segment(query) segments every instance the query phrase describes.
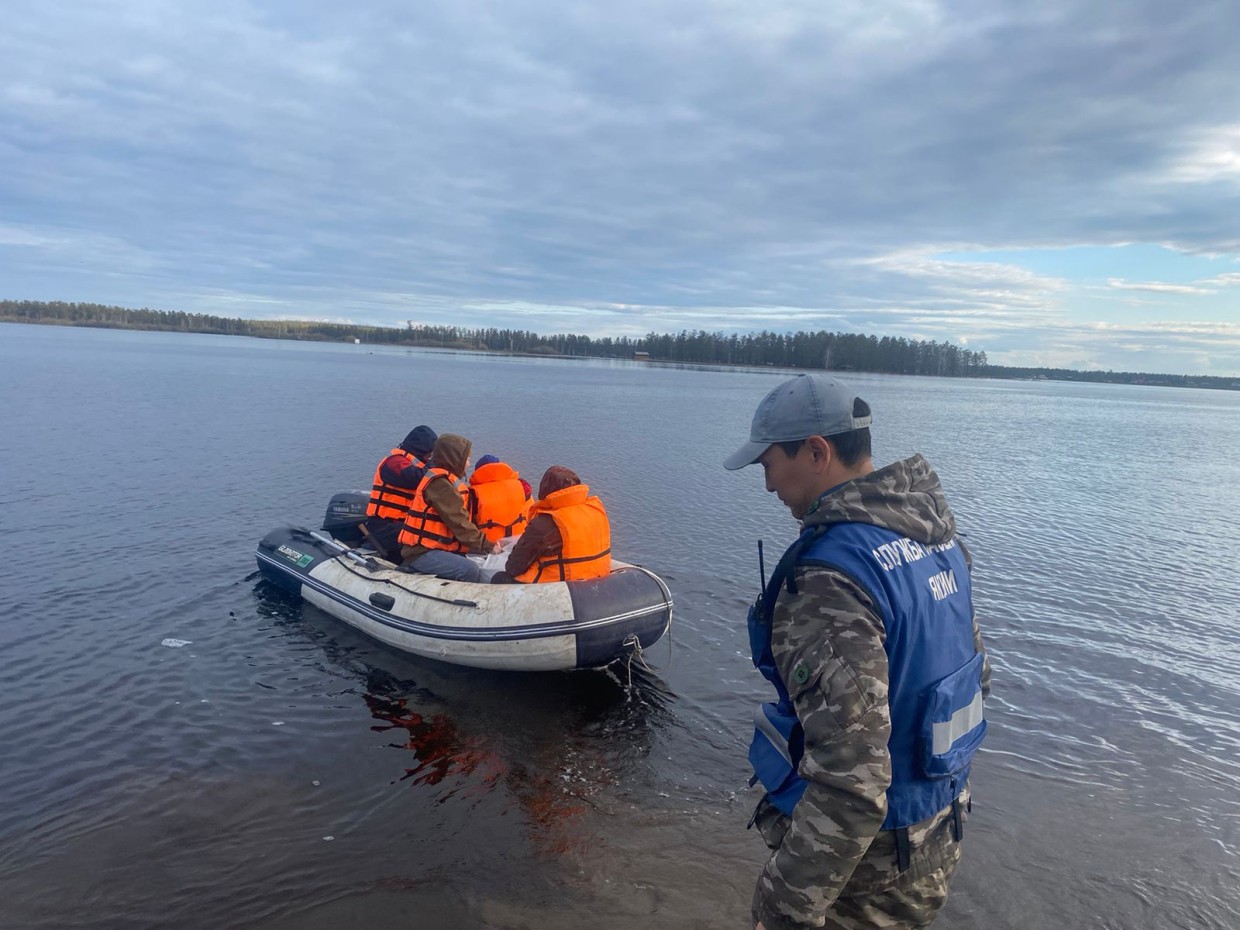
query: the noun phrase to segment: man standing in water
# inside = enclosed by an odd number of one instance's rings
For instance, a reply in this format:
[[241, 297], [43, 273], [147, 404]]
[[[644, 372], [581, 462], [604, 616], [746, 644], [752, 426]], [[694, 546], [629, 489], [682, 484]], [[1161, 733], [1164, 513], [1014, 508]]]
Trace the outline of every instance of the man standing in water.
[[753, 924], [773, 930], [800, 928], [911, 928], [929, 925], [944, 902], [959, 856], [969, 792], [969, 766], [986, 730], [981, 701], [989, 692], [989, 667], [973, 612], [968, 559], [936, 474], [920, 454], [875, 471], [871, 457], [870, 408], [837, 380], [822, 375], [800, 375], [779, 385], [762, 399], [752, 420], [750, 440], [723, 464], [730, 470], [761, 463], [768, 491], [776, 493], [803, 527], [750, 611], [749, 632], [755, 665], [775, 687], [778, 700], [760, 706], [748, 758], [766, 791], [752, 818], [773, 852], [757, 882], [752, 905]]

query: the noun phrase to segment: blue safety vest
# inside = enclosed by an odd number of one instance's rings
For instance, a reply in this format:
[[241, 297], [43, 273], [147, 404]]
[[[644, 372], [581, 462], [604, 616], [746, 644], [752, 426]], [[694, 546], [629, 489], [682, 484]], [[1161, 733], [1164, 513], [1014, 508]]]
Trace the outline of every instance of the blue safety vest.
[[794, 567], [817, 564], [846, 574], [869, 595], [885, 626], [889, 677], [891, 784], [887, 792], [888, 812], [881, 829], [894, 830], [916, 824], [952, 804], [965, 786], [973, 757], [985, 734], [981, 685], [984, 654], [975, 650], [972, 633], [972, 604], [969, 572], [962, 548], [956, 540], [930, 547], [883, 528], [855, 522], [808, 528], [785, 553], [766, 588], [749, 612], [749, 635], [754, 665], [775, 687], [778, 700], [760, 705], [748, 757], [758, 781], [762, 781], [771, 804], [790, 816], [807, 785], [796, 771], [803, 753], [803, 734], [791, 695], [810, 685], [817, 670], [798, 665], [792, 693], [780, 676], [771, 650], [771, 616], [781, 585], [795, 593]]

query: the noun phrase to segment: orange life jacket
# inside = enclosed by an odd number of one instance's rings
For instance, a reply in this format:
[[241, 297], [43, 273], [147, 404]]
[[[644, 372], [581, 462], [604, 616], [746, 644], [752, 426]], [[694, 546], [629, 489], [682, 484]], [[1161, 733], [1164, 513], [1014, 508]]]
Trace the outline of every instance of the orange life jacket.
[[455, 478], [446, 469], [433, 467], [428, 469], [416, 490], [405, 519], [405, 523], [398, 537], [399, 544], [403, 546], [420, 546], [430, 549], [438, 549], [463, 553], [467, 551], [467, 547], [459, 542], [431, 504], [425, 499], [425, 490], [432, 480], [438, 477], [445, 477], [460, 494], [463, 506], [468, 504], [468, 488], [463, 479]]
[[589, 495], [588, 485], [578, 484], [552, 493], [534, 503], [530, 512], [530, 519], [540, 513], [545, 513], [552, 518], [559, 530], [563, 542], [560, 553], [543, 554], [527, 570], [516, 577], [517, 582], [531, 583], [589, 579], [608, 575], [611, 570], [609, 521], [601, 499]]
[[522, 531], [527, 522], [531, 503], [516, 471], [503, 462], [493, 462], [474, 470], [470, 478], [470, 490], [468, 510], [471, 519], [487, 539], [494, 542]]
[[400, 487], [383, 482], [382, 473], [384, 463], [394, 456], [400, 456], [406, 460], [401, 469], [416, 465], [425, 469], [425, 464], [420, 458], [399, 447], [392, 450], [378, 465], [372, 482], [372, 490], [365, 516], [397, 520], [403, 520], [415, 494], [415, 489]]

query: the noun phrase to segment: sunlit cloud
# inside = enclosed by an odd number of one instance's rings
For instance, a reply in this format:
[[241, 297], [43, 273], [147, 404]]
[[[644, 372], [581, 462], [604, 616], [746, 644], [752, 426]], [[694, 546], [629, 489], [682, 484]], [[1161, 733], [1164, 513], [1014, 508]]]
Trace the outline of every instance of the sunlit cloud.
[[1110, 288], [1118, 290], [1139, 291], [1160, 294], [1206, 295], [1216, 293], [1215, 290], [1194, 285], [1185, 285], [1160, 282], [1129, 282], [1116, 279], [1109, 279], [1107, 284]]
[[1240, 286], [1240, 273], [1226, 273], [1199, 282], [1204, 285], [1210, 285], [1219, 287]]
[[1240, 183], [1240, 124], [1232, 124], [1224, 126], [1212, 127], [1193, 132], [1189, 149], [1169, 167], [1168, 176], [1171, 180], [1193, 183], [1206, 183], [1220, 181]]
[[[429, 5], [230, 0], [196, 6], [162, 0], [44, 3], [10, 0], [0, 38], [0, 297], [77, 300], [260, 317], [305, 317], [399, 326], [406, 321], [619, 335], [688, 330], [821, 329], [959, 341], [999, 359], [1080, 358], [1120, 369], [1128, 342], [1094, 343], [1085, 322], [1121, 312], [1152, 320], [1225, 318], [1238, 274], [1070, 265], [1070, 247], [1154, 244], [1187, 256], [1240, 256], [1240, 129], [1233, 106], [1240, 93], [1234, 46], [1240, 10], [1223, 4], [1167, 28], [1166, 3], [1138, 0], [1121, 5], [910, 0], [835, 3], [650, 0], [569, 8], [547, 0]], [[1240, 371], [1240, 357], [1224, 333], [1189, 333], [1209, 371]], [[1142, 341], [1142, 365], [1188, 365], [1170, 344], [1165, 355]], [[1065, 251], [1064, 262], [1024, 266], [1020, 250]], [[968, 253], [1005, 250], [1012, 259], [971, 262]]]

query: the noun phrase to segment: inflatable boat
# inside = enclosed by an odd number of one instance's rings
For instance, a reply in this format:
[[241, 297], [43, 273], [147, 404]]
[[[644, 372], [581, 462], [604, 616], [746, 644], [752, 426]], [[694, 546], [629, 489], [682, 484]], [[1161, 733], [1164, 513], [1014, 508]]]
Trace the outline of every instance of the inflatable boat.
[[432, 576], [403, 572], [364, 545], [358, 526], [364, 518], [368, 492], [346, 491], [333, 496], [321, 530], [289, 526], [274, 530], [259, 542], [256, 558], [261, 575], [318, 608], [395, 648], [417, 655], [480, 668], [538, 671], [596, 668], [637, 655], [657, 641], [670, 626], [673, 602], [666, 584], [649, 569], [613, 560], [611, 573], [603, 578], [555, 583], [492, 585], [445, 580]]

